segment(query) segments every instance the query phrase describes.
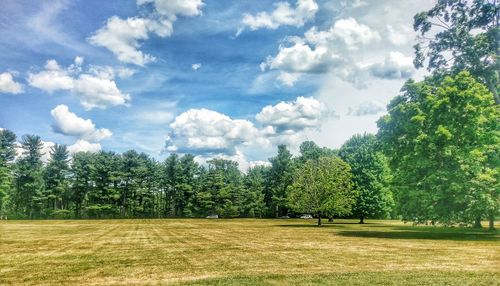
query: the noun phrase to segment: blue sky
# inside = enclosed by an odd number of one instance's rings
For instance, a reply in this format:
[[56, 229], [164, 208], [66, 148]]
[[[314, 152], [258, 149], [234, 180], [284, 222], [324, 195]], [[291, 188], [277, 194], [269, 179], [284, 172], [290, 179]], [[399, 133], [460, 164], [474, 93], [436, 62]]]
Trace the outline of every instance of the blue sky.
[[305, 139], [315, 140], [320, 145], [337, 148], [354, 133], [376, 132], [376, 121], [384, 112], [384, 107], [409, 77], [421, 78], [424, 72], [414, 70], [411, 63], [415, 35], [411, 28], [413, 15], [432, 6], [432, 0], [406, 1], [332, 1], [310, 0], [270, 1], [174, 0], [102, 1], [6, 1], [0, 3], [0, 127], [12, 130], [19, 136], [26, 134], [39, 134], [49, 147], [55, 142], [67, 144], [72, 152], [106, 150], [121, 152], [130, 149], [142, 151], [161, 159], [170, 152], [189, 152], [195, 154], [200, 162], [214, 156], [237, 160], [243, 168], [261, 163], [274, 154], [277, 144], [287, 144], [293, 151]]

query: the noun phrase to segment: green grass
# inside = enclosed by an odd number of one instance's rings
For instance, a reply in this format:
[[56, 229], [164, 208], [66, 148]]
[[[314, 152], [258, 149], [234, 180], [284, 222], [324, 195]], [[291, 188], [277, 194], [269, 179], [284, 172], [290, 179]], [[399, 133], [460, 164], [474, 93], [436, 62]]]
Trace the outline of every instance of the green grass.
[[371, 221], [363, 226], [343, 219], [317, 228], [314, 220], [259, 220], [245, 219], [223, 220], [188, 219], [170, 219], [166, 220], [97, 220], [75, 221], [0, 221], [0, 285], [462, 285], [500, 285], [500, 238], [497, 232], [460, 228], [412, 226], [393, 221]]

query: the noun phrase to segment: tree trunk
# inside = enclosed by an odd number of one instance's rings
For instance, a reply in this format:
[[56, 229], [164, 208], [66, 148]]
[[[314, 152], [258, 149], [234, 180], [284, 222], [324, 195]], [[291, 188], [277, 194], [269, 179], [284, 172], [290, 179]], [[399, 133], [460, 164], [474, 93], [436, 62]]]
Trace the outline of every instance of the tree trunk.
[[321, 216], [319, 213], [318, 218], [318, 226], [321, 226]]
[[474, 228], [482, 228], [481, 222], [481, 218], [479, 217], [478, 216], [475, 220], [474, 224]]
[[276, 218], [279, 218], [279, 207], [277, 204], [275, 208]]
[[360, 219], [359, 224], [364, 224], [364, 216], [361, 216]]
[[494, 225], [495, 219], [493, 214], [492, 213], [489, 217], [489, 228], [490, 230], [494, 230], [495, 229]]
[[329, 217], [328, 222], [329, 222], [333, 223], [334, 221], [334, 217], [332, 216], [333, 217]]

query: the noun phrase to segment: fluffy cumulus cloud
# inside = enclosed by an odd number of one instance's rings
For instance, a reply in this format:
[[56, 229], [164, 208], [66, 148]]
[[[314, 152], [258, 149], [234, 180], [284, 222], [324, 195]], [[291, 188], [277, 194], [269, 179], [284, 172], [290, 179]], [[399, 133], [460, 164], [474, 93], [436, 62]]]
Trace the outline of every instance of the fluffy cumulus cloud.
[[372, 64], [369, 68], [370, 72], [373, 76], [384, 79], [402, 79], [410, 77], [415, 71], [413, 63], [413, 58], [405, 55], [399, 52], [390, 52], [388, 56], [385, 59], [383, 63]]
[[318, 10], [318, 4], [313, 0], [297, 0], [294, 8], [287, 2], [279, 2], [274, 4], [275, 8], [272, 12], [260, 12], [255, 15], [247, 14], [249, 13], [244, 14], [242, 22], [243, 26], [255, 30], [263, 28], [272, 29], [276, 29], [281, 26], [284, 25], [299, 27], [303, 26], [308, 21], [312, 20]]
[[275, 105], [270, 105], [265, 107], [256, 115], [256, 119], [262, 126], [262, 131], [264, 135], [274, 141], [281, 143], [294, 143], [301, 138], [302, 132], [308, 129], [316, 129], [321, 126], [321, 122], [328, 114], [327, 108], [319, 101], [313, 98], [303, 97], [298, 97], [295, 101], [289, 102], [281, 102]]
[[148, 34], [151, 29], [151, 21], [147, 19], [133, 17], [124, 20], [116, 16], [113, 16], [107, 20], [105, 26], [99, 29], [94, 35], [89, 38], [90, 43], [107, 48], [109, 50], [122, 62], [131, 63], [142, 66], [155, 60], [153, 56], [146, 54], [137, 49], [140, 47], [139, 41], [148, 39]]
[[74, 92], [79, 95], [82, 106], [88, 110], [95, 108], [105, 109], [109, 106], [113, 106], [124, 105], [130, 100], [130, 96], [127, 94], [123, 94], [118, 88], [115, 81], [105, 78], [101, 78], [86, 74], [81, 74], [75, 82], [74, 88]]
[[341, 19], [335, 22], [334, 26], [330, 29], [330, 33], [332, 38], [337, 38], [344, 42], [348, 49], [353, 50], [357, 49], [361, 46], [366, 45], [374, 41], [380, 40], [379, 34], [366, 25], [358, 23], [354, 18], [349, 18], [345, 19]]
[[37, 73], [30, 73], [28, 77], [28, 83], [32, 86], [46, 91], [50, 93], [59, 90], [71, 90], [74, 86], [74, 80], [71, 75], [69, 70], [61, 68], [57, 62], [53, 59], [46, 62], [45, 69]]
[[236, 152], [236, 146], [242, 144], [246, 144], [258, 136], [258, 131], [254, 126], [252, 122], [246, 120], [232, 119], [228, 116], [211, 110], [203, 109], [191, 109], [176, 117], [170, 125], [171, 132], [166, 143], [166, 151], [173, 152], [201, 154], [223, 154], [234, 155]]
[[[82, 73], [82, 66], [83, 59], [77, 57], [72, 65], [66, 68], [61, 67], [55, 60], [48, 60], [45, 66], [45, 69], [36, 73], [30, 73], [28, 77], [28, 83], [32, 86], [46, 91], [52, 93], [55, 91], [70, 91], [79, 97], [81, 105], [88, 110], [95, 108], [99, 108], [104, 109], [108, 107], [128, 104], [130, 100], [130, 95], [122, 93], [118, 88], [113, 78], [115, 73], [120, 74], [123, 69], [117, 69], [117, 71], [110, 72], [111, 67], [100, 67], [91, 66], [88, 73]], [[131, 71], [125, 68], [125, 73]], [[105, 73], [103, 70], [109, 70]]]
[[292, 146], [299, 144], [304, 138], [306, 130], [316, 130], [320, 128], [322, 121], [328, 114], [326, 106], [314, 98], [298, 97], [295, 101], [287, 102], [282, 102], [264, 107], [255, 117], [257, 125], [248, 120], [233, 119], [226, 115], [215, 111], [204, 109], [191, 109], [177, 116], [170, 125], [170, 132], [166, 143], [165, 152], [192, 153], [202, 162], [215, 157], [237, 161], [243, 171], [249, 167], [266, 164], [262, 161], [249, 161], [246, 156], [248, 150], [260, 150], [273, 147], [278, 144], [285, 144]]
[[89, 141], [94, 141], [94, 142], [103, 140], [112, 136], [112, 132], [105, 128], [97, 129], [94, 123], [89, 119], [84, 119], [79, 117], [74, 113], [70, 111], [66, 105], [59, 105], [52, 110], [51, 109], [51, 114], [54, 120], [53, 129], [56, 132], [65, 135], [77, 137]]
[[113, 16], [106, 21], [105, 25], [98, 30], [88, 39], [91, 44], [104, 47], [117, 56], [118, 60], [126, 63], [130, 63], [142, 66], [155, 60], [154, 56], [143, 53], [140, 49], [141, 43], [149, 38], [149, 34], [153, 33], [161, 37], [167, 37], [171, 35], [173, 31], [173, 24], [177, 19], [177, 15], [189, 17], [200, 15], [203, 4], [202, 0], [187, 0], [181, 1], [159, 0], [137, 0], [138, 6], [149, 5], [153, 5], [153, 13], [144, 17], [130, 17], [126, 19], [119, 18], [118, 16]]
[[385, 111], [386, 109], [385, 105], [377, 101], [368, 101], [360, 104], [354, 107], [349, 108], [348, 114], [346, 115], [356, 116], [377, 115]]
[[379, 33], [368, 26], [357, 21], [353, 18], [347, 18], [338, 20], [326, 30], [320, 30], [316, 27], [312, 27], [305, 33], [303, 37], [290, 37], [287, 39], [289, 44], [280, 46], [276, 55], [267, 57], [266, 61], [261, 64], [261, 69], [279, 70], [288, 73], [295, 73], [293, 78], [280, 75], [277, 79], [285, 85], [289, 86], [293, 86], [302, 73], [322, 74], [331, 72], [347, 81], [357, 81], [356, 75], [359, 70], [352, 54], [363, 47], [366, 47], [373, 43], [380, 41], [381, 37]]
[[22, 85], [14, 80], [13, 75], [9, 72], [3, 72], [5, 73], [0, 73], [0, 93], [10, 93], [15, 94], [22, 93], [23, 89]]
[[[268, 57], [267, 61], [261, 66], [265, 71], [266, 68], [273, 69], [278, 69], [290, 73], [323, 73], [327, 71], [338, 57], [333, 54], [325, 47], [320, 46], [312, 48], [307, 44], [300, 42], [288, 47], [281, 47], [278, 54], [274, 57]], [[283, 77], [279, 79], [284, 83], [287, 84], [287, 82], [291, 83], [287, 77]], [[296, 75], [294, 81], [298, 80]]]
[[82, 139], [78, 139], [74, 144], [68, 146], [68, 151], [72, 154], [80, 152], [86, 152], [95, 153], [100, 151], [102, 146], [98, 143], [92, 143]]

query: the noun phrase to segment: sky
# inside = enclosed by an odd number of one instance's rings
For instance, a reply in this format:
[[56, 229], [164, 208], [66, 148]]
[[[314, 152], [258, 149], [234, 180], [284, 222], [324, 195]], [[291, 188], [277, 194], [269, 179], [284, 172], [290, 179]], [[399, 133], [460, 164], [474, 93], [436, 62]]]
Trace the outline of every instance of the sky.
[[117, 0], [113, 1], [73, 0], [35, 1], [3, 0], [0, 5], [0, 128], [12, 130], [20, 137], [25, 134], [38, 134], [45, 143], [46, 159], [53, 143], [66, 144], [71, 152], [103, 150], [121, 152], [131, 149], [146, 153], [161, 160], [173, 152], [194, 154], [200, 163], [215, 157], [238, 161], [242, 170], [255, 165], [266, 164], [268, 158], [275, 154], [277, 145], [285, 144], [295, 153], [303, 140], [312, 140], [322, 147], [338, 148], [351, 136], [358, 133], [377, 133], [376, 120], [385, 113], [385, 107], [408, 78], [421, 79], [426, 73], [413, 67], [413, 46], [416, 42], [412, 24], [414, 14], [432, 7], [435, 0], [328, 0], [291, 0], [287, 1], [249, 0]]

